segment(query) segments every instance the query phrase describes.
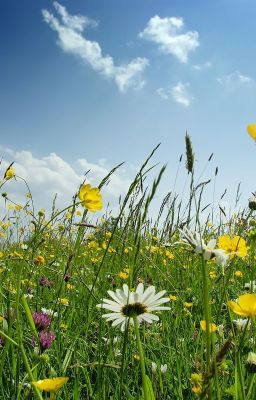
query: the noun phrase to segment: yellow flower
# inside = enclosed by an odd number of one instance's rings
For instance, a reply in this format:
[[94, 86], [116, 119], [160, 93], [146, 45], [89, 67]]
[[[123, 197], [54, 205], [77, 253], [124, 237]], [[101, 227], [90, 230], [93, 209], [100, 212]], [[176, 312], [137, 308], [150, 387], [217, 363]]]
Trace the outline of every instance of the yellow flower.
[[77, 210], [76, 213], [77, 216], [81, 216], [82, 214], [83, 213], [79, 210]]
[[202, 390], [202, 386], [203, 378], [201, 373], [195, 373], [191, 374], [191, 382], [193, 386], [192, 389], [193, 392], [197, 394], [200, 394]]
[[193, 305], [193, 303], [191, 302], [184, 302], [184, 306], [187, 308], [191, 308]]
[[15, 173], [15, 172], [14, 168], [10, 166], [6, 171], [4, 177], [7, 181], [8, 180], [14, 177]]
[[224, 235], [219, 237], [218, 243], [218, 247], [221, 249], [225, 250], [225, 252], [230, 254], [232, 257], [232, 255], [236, 255], [243, 258], [247, 256], [247, 248], [245, 240], [239, 236], [236, 236], [232, 238], [228, 235]]
[[165, 256], [170, 260], [174, 259], [174, 255], [168, 250], [165, 251]]
[[[216, 332], [218, 329], [218, 328], [215, 323], [210, 323], [209, 325], [209, 329], [210, 333]], [[203, 331], [206, 332], [206, 322], [205, 320], [201, 320], [200, 322], [200, 326]]]
[[243, 273], [241, 271], [237, 270], [238, 271], [235, 271], [234, 275], [239, 278], [243, 276]]
[[125, 280], [126, 279], [127, 279], [129, 275], [128, 274], [128, 273], [122, 271], [118, 274], [120, 278]]
[[227, 304], [230, 309], [235, 313], [242, 316], [248, 317], [252, 317], [256, 316], [256, 294], [243, 294], [245, 295], [241, 295], [238, 299], [237, 302], [233, 301], [228, 301]]
[[70, 305], [69, 304], [69, 300], [66, 298], [59, 298], [58, 300], [59, 304], [66, 306]]
[[247, 127], [247, 131], [250, 136], [251, 136], [253, 140], [256, 140], [256, 124], [249, 124]]
[[177, 300], [177, 296], [173, 295], [169, 295], [170, 300], [172, 301], [176, 301]]
[[75, 288], [75, 286], [69, 283], [67, 283], [66, 288], [69, 290], [74, 290]]
[[90, 211], [94, 212], [102, 209], [103, 205], [102, 198], [102, 196], [98, 188], [94, 188], [89, 184], [85, 184], [81, 186], [78, 196], [82, 203], [83, 208], [84, 207]]
[[32, 382], [34, 386], [42, 391], [51, 392], [56, 392], [67, 382], [69, 378], [67, 377], [58, 377], [54, 378], [50, 378]]
[[218, 274], [214, 271], [210, 271], [209, 274], [210, 278], [212, 279], [216, 279], [217, 275]]
[[44, 265], [45, 263], [45, 259], [44, 257], [39, 255], [40, 256], [35, 257], [34, 260], [35, 264], [38, 265]]

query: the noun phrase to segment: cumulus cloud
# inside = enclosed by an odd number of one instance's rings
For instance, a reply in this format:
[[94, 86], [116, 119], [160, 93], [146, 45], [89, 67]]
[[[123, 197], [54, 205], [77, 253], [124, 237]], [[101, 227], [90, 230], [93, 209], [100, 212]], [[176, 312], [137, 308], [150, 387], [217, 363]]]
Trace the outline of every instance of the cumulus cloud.
[[[97, 186], [100, 182], [109, 172], [112, 169], [106, 165], [106, 161], [100, 160], [96, 163], [89, 162], [88, 160], [82, 158], [77, 160], [71, 165], [55, 153], [51, 153], [43, 157], [38, 158], [29, 151], [15, 151], [11, 149], [6, 149], [0, 148], [3, 158], [2, 163], [0, 167], [3, 175], [8, 166], [13, 160], [16, 175], [25, 179], [32, 193], [36, 208], [43, 208], [50, 210], [54, 196], [57, 194], [57, 206], [60, 210], [72, 203], [72, 197], [77, 191], [80, 185], [85, 180], [85, 173], [89, 171], [86, 175], [86, 181], [90, 182], [93, 186]], [[120, 168], [111, 176], [109, 184], [105, 186], [102, 190], [104, 198], [105, 209], [108, 202], [110, 203], [110, 208], [116, 210], [119, 196], [126, 193], [130, 183], [124, 168]], [[23, 181], [17, 178], [17, 181], [13, 180], [8, 181], [2, 190], [8, 192], [8, 196], [14, 201], [24, 205], [26, 201], [26, 194], [28, 190]]]
[[162, 99], [167, 100], [171, 98], [177, 103], [185, 107], [190, 107], [191, 103], [194, 98], [189, 92], [190, 85], [191, 84], [187, 83], [178, 82], [177, 84], [172, 87], [166, 89], [161, 87], [157, 89], [157, 93]]
[[165, 54], [170, 54], [176, 57], [179, 61], [183, 63], [187, 63], [189, 53], [195, 50], [199, 45], [199, 35], [197, 31], [189, 31], [182, 33], [184, 26], [184, 22], [182, 18], [172, 17], [168, 17], [162, 18], [156, 15], [148, 21], [146, 28], [143, 31], [139, 33], [139, 37], [146, 40], [156, 43], [159, 47], [160, 51]]
[[234, 88], [240, 86], [251, 86], [255, 81], [249, 76], [244, 75], [238, 70], [235, 71], [229, 74], [224, 75], [218, 78], [217, 81], [221, 84], [226, 86], [230, 88]]
[[57, 13], [57, 17], [44, 8], [42, 11], [43, 19], [58, 35], [58, 44], [64, 52], [72, 54], [78, 57], [89, 65], [90, 65], [92, 69], [109, 79], [113, 79], [121, 92], [126, 92], [130, 87], [141, 88], [145, 82], [142, 78], [142, 74], [149, 62], [146, 58], [139, 57], [121, 65], [115, 65], [113, 58], [109, 55], [103, 55], [99, 42], [88, 40], [83, 34], [84, 29], [88, 27], [93, 27], [97, 26], [97, 22], [81, 15], [70, 15], [64, 6], [55, 1], [53, 4]]

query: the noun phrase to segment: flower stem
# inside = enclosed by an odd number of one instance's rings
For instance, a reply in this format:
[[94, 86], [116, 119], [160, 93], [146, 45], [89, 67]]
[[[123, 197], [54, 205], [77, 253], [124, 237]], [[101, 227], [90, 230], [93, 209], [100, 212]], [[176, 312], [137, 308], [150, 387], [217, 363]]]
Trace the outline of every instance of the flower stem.
[[144, 400], [149, 400], [147, 386], [146, 374], [145, 363], [144, 355], [142, 346], [140, 338], [139, 329], [138, 323], [137, 316], [134, 316], [133, 318], [137, 345], [139, 353], [140, 361], [141, 372], [142, 376], [142, 381], [143, 391], [144, 397], [143, 395]]

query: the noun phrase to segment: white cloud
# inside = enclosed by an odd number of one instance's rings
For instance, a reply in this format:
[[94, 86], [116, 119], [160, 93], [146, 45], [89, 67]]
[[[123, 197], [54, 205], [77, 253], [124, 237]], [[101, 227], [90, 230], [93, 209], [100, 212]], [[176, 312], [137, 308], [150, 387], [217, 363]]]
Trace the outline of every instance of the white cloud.
[[197, 31], [188, 31], [182, 34], [181, 32], [184, 27], [184, 22], [182, 18], [170, 17], [161, 18], [157, 14], [148, 21], [146, 28], [143, 31], [139, 33], [139, 37], [153, 42], [159, 45], [160, 51], [165, 54], [170, 54], [176, 57], [180, 62], [185, 63], [188, 61], [188, 57], [189, 53], [195, 50], [199, 45], [199, 35]]
[[[3, 176], [6, 169], [13, 160], [16, 175], [25, 179], [32, 193], [36, 208], [43, 208], [50, 210], [54, 196], [57, 194], [57, 206], [60, 210], [72, 203], [72, 197], [77, 191], [84, 179], [84, 175], [89, 169], [90, 171], [86, 176], [86, 180], [94, 186], [99, 185], [100, 181], [108, 174], [111, 168], [106, 167], [106, 160], [100, 160], [96, 163], [89, 162], [85, 159], [77, 159], [72, 166], [55, 153], [39, 158], [35, 157], [30, 151], [15, 151], [11, 149], [5, 149], [0, 147], [1, 152], [4, 156], [0, 167]], [[130, 183], [124, 168], [120, 168], [111, 176], [109, 184], [102, 189], [104, 200], [105, 210], [108, 202], [110, 203], [110, 209], [117, 210], [118, 206], [118, 197], [126, 193]], [[1, 189], [1, 192], [7, 192], [11, 200], [24, 205], [26, 201], [26, 194], [28, 190], [23, 181], [18, 178], [16, 182], [14, 179], [8, 181], [5, 186]], [[4, 202], [0, 196], [0, 207], [2, 207]]]
[[165, 89], [161, 87], [162, 88], [158, 88], [156, 91], [157, 93], [162, 99], [167, 100], [169, 99], [170, 91]]
[[221, 84], [226, 86], [230, 88], [234, 88], [240, 86], [251, 86], [254, 82], [254, 81], [251, 77], [241, 74], [242, 73], [238, 70], [235, 71], [229, 74], [225, 75], [224, 75], [216, 80]]
[[191, 103], [191, 102], [194, 98], [193, 97], [189, 92], [190, 85], [189, 83], [185, 83], [179, 82], [174, 86], [172, 87], [171, 92], [174, 101], [180, 104], [185, 107], [189, 107]]
[[92, 67], [92, 69], [101, 74], [106, 78], [114, 80], [121, 92], [127, 91], [130, 87], [141, 88], [145, 82], [141, 77], [141, 75], [149, 62], [146, 58], [139, 57], [126, 64], [115, 65], [113, 58], [109, 55], [103, 56], [101, 47], [98, 42], [89, 40], [82, 34], [84, 29], [89, 26], [93, 27], [97, 25], [97, 22], [81, 15], [72, 16], [68, 13], [65, 7], [54, 1], [54, 6], [59, 16], [59, 19], [47, 10], [46, 9], [42, 10], [43, 18], [46, 23], [54, 30], [58, 33], [58, 44], [64, 52], [70, 53], [80, 58]]
[[212, 66], [212, 63], [208, 61], [206, 62], [205, 62], [201, 64], [197, 64], [193, 65], [193, 69], [197, 71], [201, 71], [209, 68]]
[[156, 90], [157, 94], [164, 100], [167, 100], [171, 98], [176, 102], [180, 104], [185, 107], [189, 107], [191, 103], [194, 98], [189, 92], [190, 85], [191, 84], [187, 83], [178, 82], [175, 86], [168, 88], [163, 88], [161, 87]]

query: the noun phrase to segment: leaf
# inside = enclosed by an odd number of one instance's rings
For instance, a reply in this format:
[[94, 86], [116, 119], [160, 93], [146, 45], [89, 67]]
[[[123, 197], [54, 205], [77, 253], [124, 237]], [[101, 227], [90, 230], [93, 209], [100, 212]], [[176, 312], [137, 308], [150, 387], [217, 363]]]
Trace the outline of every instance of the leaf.
[[[155, 400], [155, 398], [153, 390], [152, 383], [149, 377], [146, 374], [146, 384], [147, 396], [148, 400]], [[143, 394], [141, 398], [140, 399], [140, 400], [144, 400], [145, 396], [144, 398], [144, 391]]]

